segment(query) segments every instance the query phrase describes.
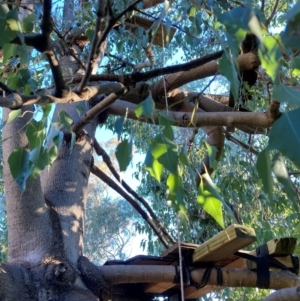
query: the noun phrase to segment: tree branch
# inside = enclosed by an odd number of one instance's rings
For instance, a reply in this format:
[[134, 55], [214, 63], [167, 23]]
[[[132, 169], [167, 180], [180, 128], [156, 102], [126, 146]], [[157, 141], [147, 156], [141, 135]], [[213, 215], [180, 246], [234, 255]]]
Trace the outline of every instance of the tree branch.
[[106, 152], [95, 139], [94, 142], [94, 148], [97, 154], [97, 155], [102, 156], [103, 160], [106, 164], [113, 175], [116, 179], [126, 190], [129, 193], [139, 201], [148, 211], [152, 219], [153, 219], [167, 239], [168, 239], [170, 243], [174, 244], [176, 242], [173, 238], [168, 232], [167, 230], [154, 212], [148, 202], [137, 193], [123, 180], [122, 181], [120, 176], [114, 167], [109, 156]]
[[92, 72], [94, 66], [97, 62], [97, 58], [99, 57], [99, 48], [97, 48], [98, 41], [101, 36], [102, 31], [101, 28], [104, 24], [104, 18], [106, 14], [106, 1], [98, 0], [97, 18], [96, 22], [94, 35], [93, 38], [92, 43], [87, 62], [86, 71], [80, 83], [78, 88], [78, 92], [81, 92], [86, 85], [89, 79]]
[[250, 145], [248, 145], [232, 136], [231, 134], [227, 133], [226, 134], [226, 138], [230, 141], [241, 147], [246, 151], [249, 152], [249, 151], [255, 155], [258, 156], [259, 152]]
[[92, 121], [95, 117], [106, 109], [118, 99], [126, 92], [126, 88], [123, 86], [119, 91], [111, 93], [96, 105], [86, 112], [72, 127], [72, 131], [78, 134], [88, 123]]
[[[99, 17], [97, 20], [97, 24], [99, 28], [96, 28], [95, 34], [93, 40], [92, 51], [90, 51], [90, 61], [87, 67], [86, 73], [85, 74], [80, 83], [77, 91], [80, 93], [87, 84], [91, 76], [93, 63], [100, 53], [102, 49], [102, 45], [105, 41], [106, 40], [109, 33], [117, 21], [125, 15], [128, 11], [133, 10], [136, 5], [143, 0], [138, 0], [131, 4], [125, 9], [116, 17], [114, 18], [110, 18], [108, 23], [105, 29], [102, 33], [100, 37], [100, 23]], [[102, 11], [99, 11], [99, 9], [101, 6], [101, 2], [103, 2], [104, 1], [100, 1], [98, 11], [99, 12], [102, 17]]]
[[[148, 265], [118, 265], [98, 266], [94, 265], [85, 257], [81, 256], [79, 259], [79, 268], [83, 276], [88, 275], [91, 280], [98, 275], [105, 275], [105, 279], [112, 285], [127, 283], [174, 283], [175, 275], [176, 277], [178, 267], [167, 265], [151, 265], [151, 269]], [[223, 277], [223, 287], [257, 287], [257, 272], [246, 269], [238, 269], [222, 268], [221, 270]], [[270, 282], [269, 289], [278, 289], [282, 288], [300, 286], [300, 279], [297, 275], [287, 271], [282, 271], [278, 272], [270, 271]], [[190, 272], [191, 279], [196, 283], [200, 284], [206, 271], [206, 268], [196, 268]], [[218, 273], [216, 269], [213, 268], [207, 280], [207, 285], [218, 286]]]
[[[187, 127], [217, 126], [239, 127], [241, 125], [247, 125], [253, 127], [258, 127], [267, 128], [271, 127], [274, 122], [279, 116], [275, 118], [267, 113], [251, 112], [242, 112], [238, 111], [230, 112], [208, 112], [194, 113], [184, 112], [168, 111], [170, 118], [173, 118], [174, 122], [174, 126]], [[109, 107], [107, 113], [114, 115], [123, 116], [127, 112], [127, 117], [134, 120], [138, 120], [149, 123], [152, 121], [145, 117], [137, 118], [135, 114], [135, 110], [136, 106], [130, 103], [123, 101], [118, 101]], [[155, 124], [159, 124], [159, 118], [158, 114], [162, 111], [157, 110], [154, 114], [154, 118]]]
[[265, 23], [265, 24], [267, 28], [275, 15], [278, 7], [279, 1], [280, 0], [276, 0], [275, 5], [274, 3], [273, 9], [270, 15], [267, 19]]
[[126, 200], [130, 203], [133, 207], [149, 225], [158, 237], [162, 243], [167, 249], [169, 247], [168, 243], [163, 236], [163, 235], [154, 223], [153, 221], [148, 215], [133, 198], [132, 198], [116, 183], [112, 180], [103, 172], [97, 167], [94, 164], [91, 168], [91, 172], [99, 178], [109, 186], [117, 192]]

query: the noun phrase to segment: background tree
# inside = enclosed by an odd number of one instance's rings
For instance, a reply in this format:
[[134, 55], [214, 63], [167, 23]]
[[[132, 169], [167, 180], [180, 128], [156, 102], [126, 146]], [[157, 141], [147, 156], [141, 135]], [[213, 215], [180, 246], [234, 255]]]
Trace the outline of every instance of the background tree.
[[[186, 220], [181, 233], [188, 240], [200, 241], [196, 234], [201, 230], [200, 243], [225, 226], [237, 221], [253, 226], [260, 232], [262, 241], [274, 234], [289, 234], [297, 230], [299, 199], [297, 175], [299, 166], [299, 92], [297, 88], [299, 79], [298, 38], [300, 3], [274, 1], [253, 3], [164, 1], [124, 1], [113, 4], [108, 1], [64, 1], [63, 7], [46, 0], [41, 4], [33, 4], [28, 1], [2, 3], [0, 9], [0, 24], [2, 55], [0, 104], [3, 108], [5, 126], [3, 130], [3, 164], [7, 210], [8, 244], [8, 263], [2, 265], [0, 299], [9, 300], [63, 300], [95, 300], [106, 297], [112, 281], [128, 281], [127, 274], [112, 268], [96, 268], [83, 256], [83, 231], [89, 175], [93, 173], [127, 200], [147, 223], [148, 229], [136, 222], [138, 231], [154, 231], [163, 247], [173, 245], [177, 213]], [[97, 141], [95, 134], [97, 124], [104, 124], [114, 129], [119, 139], [116, 154], [120, 172], [124, 172], [130, 162], [134, 143], [139, 150], [146, 153], [145, 165], [148, 175], [140, 170], [141, 192], [151, 196], [153, 208], [131, 188], [115, 169], [109, 156]], [[164, 267], [150, 275], [148, 281], [174, 281], [174, 269]], [[244, 286], [255, 286], [255, 281], [244, 271], [239, 275], [237, 270], [233, 282], [225, 282], [234, 287], [245, 276]], [[94, 163], [93, 150], [100, 156], [115, 177], [115, 182]], [[297, 285], [299, 280], [286, 275], [280, 284], [271, 281], [270, 289]], [[130, 282], [138, 282], [145, 271], [136, 267], [130, 270]], [[173, 53], [182, 53], [181, 64], [165, 66], [178, 59]], [[297, 289], [282, 292], [297, 298]], [[150, 237], [149, 247], [158, 252], [154, 240]], [[206, 144], [198, 133], [199, 127], [205, 132]], [[280, 34], [274, 34], [272, 29], [284, 27]], [[229, 87], [228, 96], [217, 94]], [[198, 270], [191, 274], [199, 282], [198, 274]], [[219, 79], [221, 75], [228, 79], [230, 84]], [[121, 116], [114, 119], [107, 119], [108, 115]], [[175, 131], [175, 126], [189, 129]], [[164, 220], [169, 227], [171, 234], [163, 225]], [[225, 138], [238, 146], [225, 143]], [[268, 138], [254, 136], [268, 134]], [[215, 219], [220, 228], [213, 225]], [[141, 122], [149, 123], [142, 127]], [[241, 154], [240, 148], [247, 151]]]

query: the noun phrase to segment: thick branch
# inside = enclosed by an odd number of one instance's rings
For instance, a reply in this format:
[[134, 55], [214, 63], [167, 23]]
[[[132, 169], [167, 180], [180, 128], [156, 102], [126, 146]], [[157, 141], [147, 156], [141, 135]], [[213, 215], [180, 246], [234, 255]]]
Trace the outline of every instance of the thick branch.
[[91, 172], [103, 181], [122, 196], [126, 200], [130, 203], [133, 207], [149, 225], [155, 233], [166, 248], [168, 248], [168, 243], [163, 236], [163, 235], [154, 223], [153, 221], [148, 215], [133, 198], [132, 198], [116, 183], [112, 180], [103, 172], [97, 167], [94, 164], [91, 168]]
[[[93, 273], [98, 274], [105, 275], [105, 279], [112, 285], [126, 283], [174, 283], [174, 278], [177, 273], [177, 269], [175, 266], [159, 265], [129, 265], [110, 265], [108, 266], [101, 266], [97, 269], [93, 269]], [[257, 273], [246, 269], [233, 269], [223, 268], [221, 269], [223, 276], [223, 287], [256, 287]], [[296, 275], [287, 271], [281, 271], [279, 272], [270, 272], [270, 289], [276, 289], [299, 286], [300, 284], [300, 278]], [[95, 266], [84, 257], [79, 257], [79, 264], [83, 277], [87, 273], [92, 271], [91, 266]], [[196, 283], [200, 284], [206, 269], [197, 269], [191, 271], [191, 279]], [[208, 279], [207, 285], [217, 286], [218, 280], [217, 270], [213, 269]]]
[[101, 83], [97, 86], [89, 86], [82, 92], [78, 95], [77, 93], [71, 91], [66, 95], [60, 98], [54, 96], [46, 90], [44, 94], [38, 95], [23, 95], [15, 93], [11, 93], [6, 97], [0, 97], [0, 106], [12, 109], [17, 109], [25, 105], [38, 104], [56, 103], [60, 104], [65, 103], [70, 103], [82, 101], [87, 101], [96, 95], [112, 93], [118, 91], [124, 87], [121, 83], [113, 83], [107, 82], [105, 83]]
[[[189, 68], [181, 71], [185, 72], [179, 72], [169, 75], [155, 83], [151, 87], [153, 98], [156, 100], [160, 100], [164, 103], [164, 85], [166, 85], [166, 91], [169, 92], [190, 82], [201, 79], [218, 74], [219, 66], [217, 62], [211, 60], [207, 60], [204, 64], [195, 64], [193, 69]], [[238, 56], [237, 60], [240, 70], [253, 70], [259, 66], [259, 61], [257, 57], [254, 53], [246, 53]], [[186, 64], [191, 64], [195, 61], [192, 61]], [[217, 52], [222, 55], [223, 52]], [[206, 56], [201, 59], [205, 60]]]
[[[254, 127], [258, 127], [267, 128], [271, 127], [274, 122], [277, 118], [273, 118], [266, 113], [248, 112], [241, 112], [237, 111], [231, 112], [207, 112], [192, 114], [193, 113], [181, 112], [169, 111], [169, 116], [174, 119], [174, 126], [187, 127], [217, 126], [237, 127], [241, 125], [246, 125]], [[145, 122], [151, 123], [150, 119], [144, 118], [137, 118], [135, 114], [135, 110], [136, 106], [130, 103], [122, 101], [118, 101], [114, 104], [108, 108], [108, 113], [114, 115], [124, 116], [128, 108], [127, 116], [131, 119], [138, 120]], [[159, 124], [158, 114], [158, 110], [154, 115], [155, 124]]]
[[97, 155], [102, 156], [103, 160], [106, 164], [113, 175], [116, 179], [126, 190], [129, 193], [139, 201], [148, 211], [152, 219], [153, 219], [167, 239], [173, 244], [176, 242], [168, 232], [150, 206], [147, 201], [138, 194], [122, 179], [114, 167], [109, 156], [96, 140], [94, 140], [94, 148], [97, 154]]

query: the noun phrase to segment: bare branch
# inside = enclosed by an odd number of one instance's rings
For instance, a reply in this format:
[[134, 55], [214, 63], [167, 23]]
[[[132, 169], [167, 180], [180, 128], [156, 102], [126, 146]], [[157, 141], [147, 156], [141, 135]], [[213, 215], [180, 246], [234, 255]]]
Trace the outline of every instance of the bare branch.
[[147, 201], [138, 194], [123, 180], [115, 169], [108, 154], [106, 152], [95, 139], [94, 142], [94, 148], [97, 154], [97, 155], [102, 156], [103, 160], [106, 164], [113, 175], [116, 179], [126, 190], [129, 193], [139, 201], [148, 211], [151, 217], [155, 222], [158, 226], [159, 228], [169, 241], [173, 244], [176, 242], [168, 232], [150, 206]]
[[149, 225], [158, 237], [162, 243], [167, 249], [169, 247], [168, 243], [161, 232], [154, 223], [153, 221], [148, 215], [133, 198], [132, 198], [116, 183], [112, 180], [103, 172], [97, 167], [94, 164], [91, 168], [91, 172], [99, 178], [109, 186], [121, 195], [124, 199], [130, 203], [133, 207]]
[[[238, 111], [230, 112], [209, 112], [197, 113], [193, 115], [192, 113], [184, 112], [169, 111], [169, 116], [174, 119], [174, 125], [182, 127], [191, 127], [214, 126], [221, 126], [238, 127], [241, 125], [246, 125], [254, 127], [258, 127], [267, 128], [271, 127], [276, 119], [266, 113], [252, 112], [242, 112]], [[108, 108], [108, 113], [113, 115], [124, 116], [128, 108], [127, 116], [131, 119], [138, 120], [145, 122], [151, 123], [151, 121], [146, 118], [137, 118], [135, 114], [135, 110], [136, 106], [130, 103], [123, 101], [118, 101], [114, 104]], [[157, 110], [154, 115], [155, 124], [158, 124], [158, 115], [159, 111]]]

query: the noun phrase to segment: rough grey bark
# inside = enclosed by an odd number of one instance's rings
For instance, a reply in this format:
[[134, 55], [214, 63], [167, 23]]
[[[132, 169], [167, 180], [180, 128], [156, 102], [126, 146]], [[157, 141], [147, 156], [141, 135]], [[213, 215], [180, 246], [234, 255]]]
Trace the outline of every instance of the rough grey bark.
[[[49, 212], [44, 200], [39, 177], [32, 183], [28, 182], [25, 191], [21, 192], [16, 182], [12, 177], [7, 161], [10, 154], [15, 148], [19, 147], [28, 148], [28, 142], [25, 133], [26, 129], [25, 125], [29, 122], [32, 117], [33, 106], [23, 110], [24, 114], [24, 118], [18, 118], [4, 126], [3, 131], [3, 152], [4, 166], [5, 189], [7, 210], [8, 232], [8, 262], [27, 261], [33, 263], [39, 262], [45, 254], [51, 253], [52, 230]], [[4, 120], [6, 120], [10, 110], [4, 109]]]

